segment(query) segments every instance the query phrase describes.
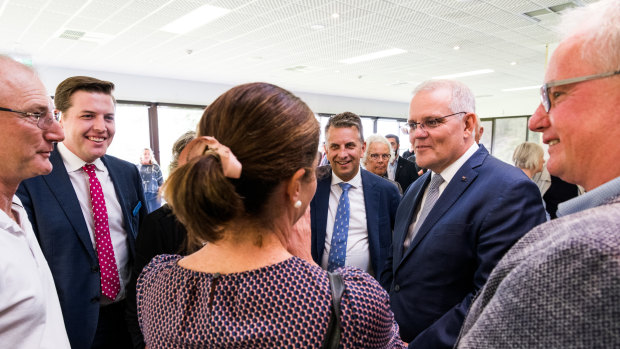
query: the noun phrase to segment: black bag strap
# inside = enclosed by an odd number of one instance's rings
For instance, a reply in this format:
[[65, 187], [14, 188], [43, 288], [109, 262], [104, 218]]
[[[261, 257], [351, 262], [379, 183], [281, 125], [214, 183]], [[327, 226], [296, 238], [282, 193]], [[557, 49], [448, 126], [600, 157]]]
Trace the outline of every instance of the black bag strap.
[[332, 310], [326, 335], [324, 340], [323, 347], [325, 349], [336, 349], [339, 347], [341, 334], [341, 313], [340, 304], [342, 295], [345, 289], [345, 285], [341, 274], [334, 272], [328, 272], [328, 276], [332, 295]]

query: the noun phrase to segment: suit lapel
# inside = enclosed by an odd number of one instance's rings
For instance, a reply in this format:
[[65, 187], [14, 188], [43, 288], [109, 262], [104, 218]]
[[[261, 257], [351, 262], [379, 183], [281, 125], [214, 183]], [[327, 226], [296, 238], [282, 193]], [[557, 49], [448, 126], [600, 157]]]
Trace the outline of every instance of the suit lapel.
[[330, 194], [331, 178], [331, 170], [325, 176], [318, 180], [316, 194], [315, 192], [316, 204], [316, 231], [316, 249], [319, 263], [320, 263], [324, 250], [326, 234], [326, 229]]
[[[373, 179], [368, 171], [361, 169], [361, 175], [363, 192], [368, 234], [369, 247], [371, 254], [371, 259], [375, 264], [378, 257], [378, 250], [376, 251], [375, 246], [379, 246], [379, 234], [378, 214], [379, 210], [377, 206], [380, 202], [380, 192], [374, 189], [376, 183]], [[379, 266], [373, 266], [377, 271]]]
[[[400, 265], [403, 259], [403, 245], [408, 232], [409, 228], [417, 207], [418, 207], [423, 195], [425, 188], [430, 184], [430, 170], [421, 177], [423, 178], [419, 181], [423, 184], [417, 188], [413, 188], [409, 194], [409, 196], [413, 196], [414, 200], [408, 200], [405, 198], [401, 201], [401, 205], [404, 211], [405, 216], [408, 220], [397, 222], [401, 225], [394, 230], [400, 232], [400, 234], [395, 242], [397, 243], [394, 249], [394, 260]], [[410, 246], [409, 250], [411, 250]]]
[[[480, 166], [488, 153], [482, 145], [471, 158], [463, 164], [449, 183], [429, 213], [413, 240], [409, 248], [404, 254], [403, 259], [407, 257], [418, 245], [423, 238], [424, 238], [440, 219], [460, 197], [476, 178], [479, 173], [474, 169]], [[427, 183], [425, 183], [424, 188], [426, 187]], [[419, 195], [418, 200], [422, 197]]]
[[91, 258], [97, 259], [83, 214], [80, 204], [59, 152], [56, 148], [50, 155], [50, 161], [53, 166], [52, 172], [48, 175], [42, 177], [62, 209], [77, 235], [79, 239]]

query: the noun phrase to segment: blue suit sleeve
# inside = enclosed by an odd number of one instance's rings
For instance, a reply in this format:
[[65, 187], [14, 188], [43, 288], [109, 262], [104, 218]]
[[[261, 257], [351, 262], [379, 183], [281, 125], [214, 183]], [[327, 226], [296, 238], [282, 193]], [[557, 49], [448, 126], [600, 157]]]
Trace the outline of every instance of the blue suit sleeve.
[[477, 267], [474, 274], [474, 291], [470, 293], [458, 304], [453, 307], [429, 327], [418, 335], [410, 344], [408, 348], [452, 348], [457, 338], [462, 324], [476, 292], [482, 288], [492, 270], [507, 251], [526, 233], [534, 227], [546, 221], [539, 190], [534, 183], [528, 180], [517, 181], [498, 194], [493, 206], [484, 219], [477, 235], [478, 241], [476, 253], [477, 257]]

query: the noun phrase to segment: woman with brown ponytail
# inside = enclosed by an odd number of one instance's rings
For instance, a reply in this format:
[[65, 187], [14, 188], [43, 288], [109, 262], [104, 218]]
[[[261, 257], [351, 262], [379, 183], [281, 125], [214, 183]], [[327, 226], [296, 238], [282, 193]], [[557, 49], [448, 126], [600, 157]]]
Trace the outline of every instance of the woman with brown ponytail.
[[[331, 314], [331, 294], [327, 273], [311, 261], [309, 235], [292, 227], [304, 215], [316, 189], [315, 166], [319, 135], [319, 125], [312, 112], [302, 100], [284, 89], [265, 83], [252, 83], [235, 87], [223, 94], [206, 109], [198, 125], [198, 136], [181, 154], [180, 163], [186, 162], [174, 171], [164, 186], [164, 196], [181, 222], [186, 226], [190, 243], [204, 246], [190, 256], [164, 255], [155, 257], [139, 277], [137, 288], [140, 325], [148, 348], [321, 348]], [[345, 348], [379, 348], [402, 347], [386, 293], [372, 277], [358, 269], [346, 268], [340, 269], [345, 285], [341, 303], [342, 334], [340, 344]]]

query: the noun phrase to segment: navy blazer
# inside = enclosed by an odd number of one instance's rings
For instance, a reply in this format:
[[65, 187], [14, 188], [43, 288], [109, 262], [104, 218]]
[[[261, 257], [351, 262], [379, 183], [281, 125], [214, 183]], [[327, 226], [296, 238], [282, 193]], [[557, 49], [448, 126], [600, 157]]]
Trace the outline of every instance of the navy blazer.
[[[36, 177], [23, 181], [16, 192], [27, 212], [40, 245], [53, 275], [70, 343], [73, 349], [90, 348], [96, 332], [100, 307], [99, 298], [101, 293], [99, 265], [79, 202], [60, 154], [56, 147], [49, 158], [54, 168], [50, 174]], [[134, 244], [140, 223], [147, 213], [140, 175], [135, 165], [111, 156], [106, 155], [101, 158], [107, 168], [115, 189], [122, 210], [124, 226], [128, 236], [128, 245], [130, 252], [130, 261], [133, 261]]]
[[[387, 180], [360, 168], [361, 172], [362, 183], [366, 214], [369, 246], [371, 263], [374, 269], [375, 276], [378, 280], [386, 261], [392, 241], [392, 232], [396, 211], [401, 197], [397, 187]], [[328, 211], [332, 174], [331, 167], [325, 166], [317, 170], [317, 190], [310, 204], [311, 212], [311, 225], [312, 239], [311, 251], [314, 261], [320, 265], [324, 250], [326, 233]]]
[[419, 178], [418, 171], [414, 162], [409, 161], [402, 157], [398, 156], [397, 161], [395, 175], [395, 181], [399, 183], [404, 193], [408, 189], [409, 185]]
[[491, 156], [481, 145], [478, 150], [467, 160], [448, 184], [417, 233], [408, 249], [403, 254], [403, 245], [409, 226], [431, 176], [430, 170], [413, 183], [405, 194], [397, 211], [394, 232], [394, 244], [380, 282], [389, 289], [391, 304], [403, 340], [410, 343], [410, 348], [452, 348], [455, 342], [473, 296], [484, 284], [491, 271], [506, 252], [517, 240], [533, 227], [546, 221], [539, 189], [522, 171]]

